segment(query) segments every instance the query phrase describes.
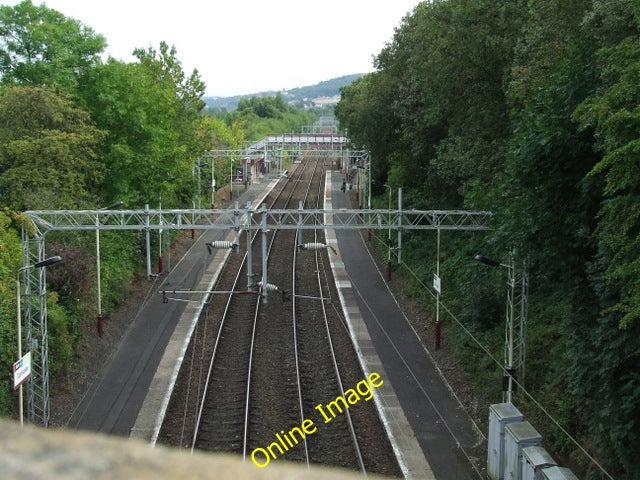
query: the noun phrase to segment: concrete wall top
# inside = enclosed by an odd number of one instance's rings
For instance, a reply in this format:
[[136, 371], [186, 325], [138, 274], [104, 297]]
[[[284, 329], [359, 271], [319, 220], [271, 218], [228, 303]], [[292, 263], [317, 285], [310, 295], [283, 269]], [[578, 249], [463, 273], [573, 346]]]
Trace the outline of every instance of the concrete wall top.
[[[192, 455], [185, 451], [163, 447], [150, 448], [148, 444], [134, 440], [92, 434], [37, 428], [28, 425], [23, 428], [16, 422], [0, 420], [0, 470], [3, 480], [22, 480], [28, 478], [41, 478], [49, 480], [83, 480], [97, 478], [102, 480], [133, 479], [141, 480], [174, 479], [261, 480], [350, 480], [363, 479], [359, 473], [343, 470], [293, 464], [289, 462], [278, 462], [261, 469], [254, 466], [252, 462], [243, 462], [240, 456], [221, 455], [196, 452]], [[367, 478], [381, 478], [373, 475]]]

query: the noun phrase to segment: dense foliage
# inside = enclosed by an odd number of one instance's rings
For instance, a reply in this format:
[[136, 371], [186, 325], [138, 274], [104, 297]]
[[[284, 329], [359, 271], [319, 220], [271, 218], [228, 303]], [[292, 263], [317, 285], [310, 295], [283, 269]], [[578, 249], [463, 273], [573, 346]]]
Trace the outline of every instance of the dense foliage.
[[[21, 265], [20, 232], [25, 218], [18, 212], [36, 209], [96, 209], [121, 201], [125, 208], [157, 207], [160, 201], [173, 207], [191, 207], [197, 190], [196, 166], [200, 154], [209, 149], [238, 149], [246, 138], [242, 125], [252, 125], [247, 119], [224, 119], [204, 114], [204, 85], [196, 71], [186, 75], [173, 48], [162, 41], [158, 48], [136, 49], [134, 62], [128, 63], [109, 58], [101, 59], [107, 41], [89, 27], [50, 8], [26, 0], [14, 7], [0, 6], [0, 230], [0, 372], [0, 416], [16, 412], [16, 395], [12, 394], [10, 370], [16, 355], [16, 275]], [[47, 255], [61, 255], [64, 261], [48, 268], [48, 319], [50, 346], [49, 371], [62, 374], [83, 335], [95, 335], [96, 302], [95, 233], [49, 234], [46, 243]], [[103, 232], [101, 238], [102, 307], [107, 317], [114, 304], [124, 299], [137, 275], [143, 272], [144, 240], [137, 233]], [[230, 175], [222, 167], [215, 172], [220, 187]], [[281, 116], [294, 115], [285, 108]]]
[[90, 28], [73, 19], [67, 18], [59, 12], [42, 5], [36, 6], [29, 1], [25, 1], [13, 7], [0, 6], [0, 73], [3, 84], [15, 84], [35, 86], [52, 85], [68, 92], [74, 91], [82, 74], [95, 66], [99, 61], [99, 56], [106, 46], [106, 40]]
[[[525, 387], [617, 478], [638, 478], [640, 442], [640, 181], [640, 7], [632, 0], [438, 0], [419, 4], [396, 31], [393, 40], [376, 57], [377, 70], [345, 88], [335, 114], [354, 141], [371, 152], [374, 184], [404, 188], [405, 208], [456, 208], [493, 210], [493, 230], [487, 234], [443, 233], [441, 267], [446, 304], [497, 358], [501, 358], [505, 275], [473, 262], [475, 253], [506, 259], [515, 248], [518, 263], [527, 261], [530, 285]], [[515, 400], [545, 436], [548, 448], [585, 478], [600, 478], [601, 472], [534, 407], [527, 396], [517, 391]], [[466, 364], [487, 404], [501, 401], [495, 367], [452, 322], [448, 339]], [[435, 261], [433, 234], [412, 234], [403, 243], [403, 259], [429, 284]]]
[[0, 189], [5, 205], [17, 210], [33, 209], [78, 208], [86, 206], [92, 202], [96, 187], [103, 182], [105, 166], [97, 159], [97, 150], [104, 136], [92, 123], [88, 112], [74, 107], [71, 101], [56, 94], [51, 90], [41, 87], [12, 86], [4, 88], [0, 102], [0, 163], [2, 170], [0, 177]]

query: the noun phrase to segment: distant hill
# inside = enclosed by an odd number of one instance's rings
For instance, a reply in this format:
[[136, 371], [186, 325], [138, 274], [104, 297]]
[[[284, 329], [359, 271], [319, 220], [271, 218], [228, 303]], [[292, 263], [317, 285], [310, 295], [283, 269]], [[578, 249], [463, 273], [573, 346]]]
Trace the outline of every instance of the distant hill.
[[208, 109], [212, 111], [224, 109], [228, 110], [233, 110], [237, 108], [238, 101], [243, 98], [273, 96], [280, 93], [288, 104], [303, 108], [312, 108], [318, 106], [335, 105], [339, 101], [340, 95], [340, 88], [349, 84], [365, 75], [361, 73], [348, 75], [321, 82], [315, 85], [294, 88], [289, 90], [278, 91], [269, 91], [243, 95], [227, 97], [203, 97]]

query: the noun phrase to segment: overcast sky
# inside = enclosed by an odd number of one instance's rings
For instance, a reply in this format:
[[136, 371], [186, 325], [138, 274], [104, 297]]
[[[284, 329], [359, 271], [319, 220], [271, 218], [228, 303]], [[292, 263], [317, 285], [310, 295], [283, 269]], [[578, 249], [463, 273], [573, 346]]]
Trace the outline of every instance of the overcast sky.
[[[174, 45], [186, 74], [196, 68], [206, 85], [206, 95], [225, 96], [255, 93], [268, 90], [280, 90], [309, 85], [344, 75], [373, 71], [372, 59], [392, 38], [403, 17], [418, 4], [420, 0], [324, 0], [316, 1], [294, 0], [51, 0], [32, 0], [34, 4], [42, 3], [80, 21], [105, 37], [108, 43], [107, 54], [124, 61], [134, 61], [131, 52], [137, 47], [157, 49], [161, 40]], [[17, 5], [19, 0], [0, 0], [2, 5]]]

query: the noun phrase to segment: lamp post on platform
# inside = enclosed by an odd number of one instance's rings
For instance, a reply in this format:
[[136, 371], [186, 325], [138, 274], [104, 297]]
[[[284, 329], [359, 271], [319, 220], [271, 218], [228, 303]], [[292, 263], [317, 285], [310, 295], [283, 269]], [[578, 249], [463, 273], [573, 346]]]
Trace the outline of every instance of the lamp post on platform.
[[[371, 179], [370, 164], [367, 162], [364, 166], [360, 165], [356, 165], [357, 170], [365, 170], [367, 177], [367, 182], [366, 187], [367, 189], [366, 193], [367, 197], [367, 208], [370, 209], [371, 207]], [[363, 200], [362, 198], [364, 195], [361, 196], [360, 191], [360, 172], [358, 172], [358, 176], [357, 180], [358, 182], [357, 191], [359, 203], [359, 208], [363, 208]]]
[[234, 162], [233, 158], [230, 158], [230, 193], [229, 200], [232, 201], [233, 199], [233, 166]]
[[[162, 274], [164, 269], [163, 259], [162, 240], [163, 229], [159, 227], [158, 232], [159, 236], [158, 249], [158, 276]], [[175, 181], [177, 177], [170, 177], [163, 181], [160, 187], [159, 200], [159, 210], [162, 211], [162, 190], [164, 183], [171, 183]], [[167, 238], [168, 242], [167, 242], [170, 246], [170, 239], [171, 238]], [[166, 234], [169, 236], [170, 237], [170, 234]]]
[[[512, 402], [512, 392], [516, 390], [514, 380], [516, 372], [515, 359], [515, 343], [518, 342], [519, 357], [518, 362], [522, 371], [521, 373], [524, 377], [525, 340], [526, 332], [526, 302], [527, 278], [524, 268], [518, 282], [514, 262], [514, 256], [512, 253], [509, 263], [502, 263], [496, 260], [480, 255], [475, 255], [475, 260], [480, 263], [494, 267], [501, 267], [506, 268], [508, 272], [507, 291], [507, 308], [505, 328], [505, 346], [503, 384], [503, 402]], [[520, 290], [520, 294], [519, 301], [521, 308], [519, 316], [519, 325], [516, 327], [516, 285], [519, 284]], [[516, 328], [519, 330], [516, 340]]]
[[[365, 165], [356, 165], [356, 168], [361, 169], [366, 171], [367, 177], [367, 193], [366, 191], [367, 199], [367, 209], [371, 209], [371, 188], [372, 184], [371, 171], [371, 162], [370, 158], [365, 160]], [[362, 207], [362, 201], [360, 205]]]
[[391, 197], [392, 187], [387, 184], [383, 184], [389, 190], [388, 197], [388, 230], [387, 245], [388, 249], [387, 268], [387, 281], [391, 281], [391, 252], [392, 248], [391, 233]]
[[435, 349], [439, 351], [441, 344], [441, 334], [440, 311], [441, 284], [440, 269], [440, 248], [441, 232], [438, 224], [436, 233], [437, 237], [436, 254], [436, 272], [433, 281], [433, 287], [436, 293], [436, 310], [435, 333]]
[[[194, 162], [194, 171], [196, 168], [198, 172], [198, 176], [197, 178], [198, 182], [197, 199], [197, 208], [200, 209], [202, 208], [201, 203], [202, 205], [201, 198], [201, 186], [202, 168], [203, 168], [208, 165], [207, 164], [203, 162], [197, 161], [198, 162]], [[194, 203], [194, 208], [196, 208], [195, 201]]]

